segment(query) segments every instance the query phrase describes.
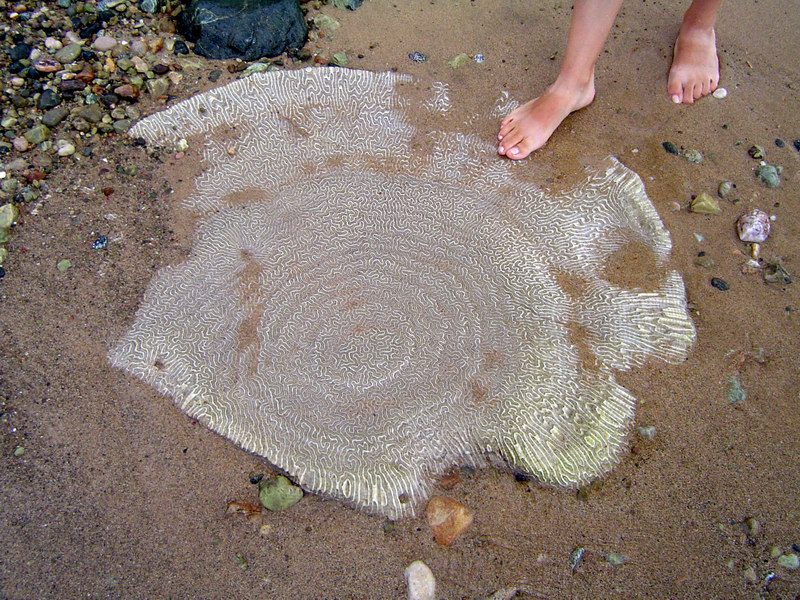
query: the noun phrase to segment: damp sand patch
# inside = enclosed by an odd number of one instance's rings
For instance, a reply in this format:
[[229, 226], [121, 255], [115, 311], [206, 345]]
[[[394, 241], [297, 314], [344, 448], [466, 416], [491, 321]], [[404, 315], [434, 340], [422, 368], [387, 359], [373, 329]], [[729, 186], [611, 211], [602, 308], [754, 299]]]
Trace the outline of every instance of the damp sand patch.
[[[416, 129], [408, 116], [412, 111], [448, 112], [447, 89], [437, 85], [423, 107], [410, 104], [397, 89], [412, 80], [404, 75], [337, 69], [313, 69], [259, 74], [194, 97], [138, 123], [130, 134], [170, 147], [183, 138], [203, 139], [204, 169], [183, 205], [201, 217], [190, 256], [181, 264], [162, 268], [153, 277], [130, 330], [110, 353], [110, 362], [173, 398], [181, 411], [287, 472], [305, 488], [393, 518], [411, 515], [428, 496], [434, 479], [455, 464], [483, 466], [500, 456], [512, 467], [545, 483], [574, 489], [604, 475], [620, 460], [634, 416], [635, 400], [613, 377], [652, 358], [674, 363], [684, 360], [695, 338], [680, 275], [667, 267], [672, 243], [637, 175], [611, 158], [571, 191], [551, 196], [514, 175], [519, 166], [498, 158], [492, 146], [471, 134]], [[617, 253], [632, 244], [647, 249], [662, 278], [652, 289], [629, 288], [603, 278]], [[228, 140], [212, 135], [223, 126], [237, 130], [235, 153]]]

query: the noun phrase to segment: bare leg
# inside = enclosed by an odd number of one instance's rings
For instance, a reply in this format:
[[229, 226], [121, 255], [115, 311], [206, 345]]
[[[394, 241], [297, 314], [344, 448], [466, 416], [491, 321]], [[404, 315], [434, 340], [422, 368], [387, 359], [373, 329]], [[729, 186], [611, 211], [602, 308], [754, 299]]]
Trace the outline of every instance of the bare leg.
[[674, 103], [690, 103], [716, 90], [719, 80], [719, 63], [716, 50], [715, 29], [716, 15], [723, 0], [694, 0], [685, 14], [674, 48], [673, 62], [669, 73], [667, 90]]
[[565, 54], [557, 80], [540, 96], [519, 107], [501, 122], [498, 138], [498, 153], [512, 159], [521, 159], [543, 146], [563, 120], [571, 113], [590, 104], [594, 98], [594, 72], [595, 66], [623, 0], [575, 0]]

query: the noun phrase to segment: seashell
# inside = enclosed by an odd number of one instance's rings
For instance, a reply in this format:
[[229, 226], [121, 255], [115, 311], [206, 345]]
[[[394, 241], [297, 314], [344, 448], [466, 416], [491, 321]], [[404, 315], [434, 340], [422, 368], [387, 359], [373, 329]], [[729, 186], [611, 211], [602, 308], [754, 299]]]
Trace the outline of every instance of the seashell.
[[762, 243], [766, 241], [770, 234], [771, 225], [768, 214], [759, 209], [753, 209], [743, 215], [738, 219], [737, 226], [738, 233], [740, 240], [745, 242]]
[[713, 97], [719, 99], [723, 99], [727, 97], [728, 93], [727, 89], [723, 87], [720, 87], [715, 90], [712, 94]]

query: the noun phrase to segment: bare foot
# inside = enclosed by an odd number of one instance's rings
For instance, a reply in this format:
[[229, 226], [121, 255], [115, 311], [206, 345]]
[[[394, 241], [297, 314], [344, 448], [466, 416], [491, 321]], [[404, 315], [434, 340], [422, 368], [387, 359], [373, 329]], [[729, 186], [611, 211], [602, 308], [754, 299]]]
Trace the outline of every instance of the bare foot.
[[673, 102], [691, 104], [696, 100], [711, 93], [717, 88], [719, 80], [719, 64], [716, 48], [715, 32], [713, 28], [704, 28], [684, 24], [681, 28], [674, 49], [673, 60], [668, 79], [668, 92]]
[[571, 113], [589, 105], [595, 97], [593, 77], [586, 85], [567, 85], [556, 82], [539, 97], [524, 104], [512, 112], [501, 122], [498, 137], [498, 153], [514, 160], [524, 159], [532, 152], [542, 147], [565, 118]]

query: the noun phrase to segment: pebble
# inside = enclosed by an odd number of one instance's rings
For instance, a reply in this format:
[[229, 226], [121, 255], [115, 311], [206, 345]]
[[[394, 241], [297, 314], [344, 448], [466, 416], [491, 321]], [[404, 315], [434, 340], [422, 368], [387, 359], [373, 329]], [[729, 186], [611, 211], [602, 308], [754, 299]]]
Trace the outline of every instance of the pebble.
[[59, 157], [66, 157], [70, 156], [74, 154], [76, 150], [75, 146], [70, 141], [66, 140], [57, 140], [56, 145], [57, 149], [57, 153]]
[[719, 99], [723, 99], [727, 97], [728, 93], [727, 89], [723, 87], [718, 87], [712, 94], [713, 97]]
[[793, 146], [796, 151], [800, 152], [800, 139], [795, 139], [793, 142]]
[[83, 49], [81, 45], [76, 43], [72, 43], [62, 48], [55, 53], [54, 58], [63, 64], [69, 64], [75, 62], [81, 55]]
[[786, 145], [784, 140], [779, 138], [776, 138], [774, 141], [775, 146], [779, 148], [784, 148], [785, 146]]
[[106, 52], [111, 50], [117, 45], [117, 41], [113, 37], [109, 36], [98, 36], [92, 45], [93, 48], [101, 52]]
[[744, 578], [748, 583], [753, 584], [757, 583], [758, 579], [757, 574], [755, 570], [752, 566], [748, 566], [748, 567], [744, 569], [742, 574]]
[[108, 245], [108, 240], [107, 236], [103, 235], [99, 235], [93, 242], [91, 246], [93, 250], [100, 250], [105, 249]]
[[736, 376], [732, 376], [728, 378], [729, 385], [727, 393], [727, 399], [732, 404], [738, 404], [745, 401], [747, 398], [747, 393], [744, 389], [738, 377]]
[[12, 141], [13, 148], [19, 152], [26, 152], [30, 146], [27, 140], [23, 137], [15, 137]]
[[800, 557], [796, 554], [791, 553], [787, 554], [782, 554], [778, 559], [778, 565], [786, 569], [791, 570], [797, 570], [800, 566]]
[[78, 117], [82, 118], [91, 123], [99, 123], [102, 119], [104, 115], [104, 112], [100, 106], [96, 103], [82, 106], [76, 113]]
[[129, 119], [121, 119], [114, 121], [112, 126], [115, 132], [122, 134], [126, 133], [130, 129], [132, 125], [132, 121]]
[[586, 551], [583, 546], [577, 546], [570, 554], [569, 561], [569, 566], [574, 573], [578, 568], [582, 562]]
[[662, 146], [666, 152], [670, 153], [668, 154], [678, 155], [680, 154], [680, 150], [674, 143], [669, 141], [664, 141], [666, 142], [662, 142]]
[[114, 93], [118, 96], [128, 100], [134, 100], [139, 97], [139, 92], [138, 88], [130, 84], [124, 84], [115, 88], [114, 89]]
[[715, 261], [710, 257], [704, 254], [695, 258], [693, 262], [697, 266], [708, 269], [711, 269], [715, 267]]
[[613, 566], [619, 566], [628, 561], [627, 557], [619, 553], [613, 552], [607, 555], [607, 561]]
[[45, 89], [41, 94], [37, 103], [37, 107], [41, 110], [48, 110], [62, 104], [62, 98], [56, 91], [49, 89]]
[[20, 43], [12, 47], [9, 51], [9, 56], [12, 61], [18, 61], [28, 59], [31, 53], [32, 49], [29, 45], [24, 43]]
[[691, 164], [700, 164], [703, 162], [704, 158], [701, 152], [697, 150], [693, 149], [686, 149], [683, 154], [684, 158]]
[[46, 126], [51, 128], [56, 126], [62, 122], [70, 113], [68, 107], [59, 107], [53, 108], [45, 113], [42, 118], [42, 123]]
[[745, 524], [747, 528], [749, 536], [754, 537], [758, 536], [761, 530], [761, 526], [760, 522], [756, 519], [751, 517], [746, 520]]
[[53, 73], [57, 71], [61, 70], [62, 66], [56, 59], [50, 58], [44, 57], [46, 58], [41, 58], [34, 63], [33, 66], [36, 71], [42, 73]]
[[415, 51], [408, 54], [408, 57], [412, 62], [420, 64], [427, 61], [427, 55], [419, 51]]
[[0, 207], [0, 228], [4, 229], [8, 228], [13, 224], [16, 219], [18, 215], [18, 211], [16, 207], [11, 203], [7, 203]]
[[471, 524], [473, 520], [473, 512], [463, 504], [453, 499], [441, 496], [435, 496], [430, 499], [426, 508], [426, 518], [432, 530], [434, 539], [437, 543], [443, 546], [450, 546]]
[[717, 215], [722, 213], [718, 200], [705, 192], [702, 192], [695, 197], [691, 202], [689, 207], [691, 212], [708, 215]]
[[760, 181], [770, 188], [778, 188], [781, 182], [779, 167], [765, 163], [756, 168], [756, 175]]
[[267, 509], [271, 511], [279, 511], [284, 510], [292, 506], [298, 502], [303, 498], [303, 492], [301, 488], [293, 484], [289, 479], [281, 475], [262, 480], [259, 484], [259, 499], [262, 505]]
[[49, 128], [45, 125], [37, 125], [28, 130], [24, 135], [24, 138], [31, 144], [35, 145], [41, 143], [50, 137], [50, 133]]
[[72, 262], [68, 259], [62, 259], [56, 264], [56, 268], [61, 272], [65, 272], [72, 267]]
[[473, 60], [477, 63], [482, 65], [485, 61], [485, 56], [481, 53], [479, 53], [474, 55]]
[[405, 570], [405, 577], [407, 588], [408, 600], [435, 600], [436, 596], [436, 581], [430, 569], [424, 562], [418, 560], [411, 563]]
[[57, 38], [51, 37], [47, 37], [44, 41], [45, 46], [48, 50], [52, 51], [56, 51], [62, 49], [63, 45]]
[[144, 84], [149, 94], [156, 98], [167, 95], [170, 83], [168, 79], [161, 77], [149, 80]]
[[748, 151], [749, 156], [754, 159], [759, 160], [764, 159], [766, 155], [764, 148], [758, 145], [752, 145]]
[[24, 455], [26, 450], [22, 445], [16, 447], [13, 453], [14, 457], [20, 457]]
[[638, 428], [638, 432], [640, 436], [644, 438], [649, 440], [653, 440], [656, 436], [657, 431], [655, 426], [644, 426]]
[[718, 187], [718, 194], [720, 198], [726, 199], [733, 191], [736, 187], [735, 183], [728, 181], [722, 181]]
[[724, 280], [720, 278], [714, 277], [711, 280], [711, 285], [715, 288], [721, 291], [728, 291], [730, 288], [729, 284]]

